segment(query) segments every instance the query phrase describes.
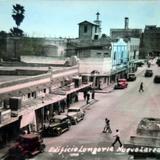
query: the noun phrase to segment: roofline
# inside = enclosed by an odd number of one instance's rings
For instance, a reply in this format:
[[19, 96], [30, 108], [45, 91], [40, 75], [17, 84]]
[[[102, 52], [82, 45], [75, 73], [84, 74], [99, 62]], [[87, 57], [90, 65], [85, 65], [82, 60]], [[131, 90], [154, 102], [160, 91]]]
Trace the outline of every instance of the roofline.
[[85, 20], [86, 21], [83, 21], [77, 24], [79, 25], [86, 22], [91, 24], [95, 26], [100, 26], [96, 24]]

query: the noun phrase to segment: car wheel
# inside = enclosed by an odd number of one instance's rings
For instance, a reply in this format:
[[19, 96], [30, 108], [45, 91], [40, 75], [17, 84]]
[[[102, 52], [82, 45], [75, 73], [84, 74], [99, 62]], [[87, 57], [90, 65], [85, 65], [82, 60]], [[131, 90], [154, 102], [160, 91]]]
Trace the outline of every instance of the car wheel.
[[44, 152], [45, 146], [45, 144], [41, 144], [39, 149], [41, 153]]
[[61, 130], [57, 130], [57, 136], [61, 135], [62, 134], [62, 130], [60, 129]]
[[78, 121], [76, 118], [75, 122], [75, 126], [78, 122]]

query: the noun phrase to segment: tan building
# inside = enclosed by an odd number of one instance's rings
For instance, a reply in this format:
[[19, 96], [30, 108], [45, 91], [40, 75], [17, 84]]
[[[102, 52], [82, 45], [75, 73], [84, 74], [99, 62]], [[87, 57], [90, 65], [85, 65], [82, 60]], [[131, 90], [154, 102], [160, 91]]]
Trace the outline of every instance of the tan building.
[[[42, 71], [46, 73], [36, 75], [28, 76], [24, 72], [28, 73], [28, 69], [24, 69], [26, 67], [23, 67], [23, 74], [21, 76], [20, 74], [11, 76], [4, 74], [4, 71], [9, 70], [9, 68], [2, 67], [0, 73], [3, 73], [0, 77], [1, 77], [0, 84], [0, 134], [0, 138], [3, 142], [0, 143], [5, 143], [15, 137], [23, 130], [32, 131], [36, 131], [42, 128], [43, 124], [46, 120], [46, 115], [49, 110], [49, 116], [52, 117], [53, 113], [59, 114], [64, 111], [64, 107], [68, 107], [75, 102], [78, 92], [89, 87], [91, 87], [92, 83], [83, 83], [82, 81], [77, 84], [75, 80], [76, 78], [81, 79], [78, 75], [79, 75], [79, 69], [77, 65], [70, 67], [63, 67], [56, 69], [56, 67], [44, 67]], [[15, 68], [10, 68], [10, 69], [10, 73], [15, 72]], [[34, 70], [30, 70], [31, 73]], [[34, 71], [37, 69], [35, 67]], [[12, 134], [9, 133], [12, 131]]]

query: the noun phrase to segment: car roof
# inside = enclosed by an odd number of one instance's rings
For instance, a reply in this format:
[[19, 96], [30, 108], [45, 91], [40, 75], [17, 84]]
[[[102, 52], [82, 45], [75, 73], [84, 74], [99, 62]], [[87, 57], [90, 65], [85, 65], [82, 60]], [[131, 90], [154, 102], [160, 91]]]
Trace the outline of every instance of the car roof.
[[65, 115], [56, 115], [52, 118], [55, 119], [53, 118], [58, 119], [63, 119], [68, 117]]
[[33, 139], [37, 138], [38, 135], [33, 133], [28, 134], [20, 135], [20, 138], [27, 139]]
[[69, 109], [80, 109], [80, 107], [76, 106], [72, 106], [74, 107], [70, 107]]
[[153, 71], [150, 69], [146, 69], [146, 71]]
[[118, 81], [128, 81], [125, 79], [118, 79]]
[[155, 75], [155, 77], [160, 77], [160, 75]]

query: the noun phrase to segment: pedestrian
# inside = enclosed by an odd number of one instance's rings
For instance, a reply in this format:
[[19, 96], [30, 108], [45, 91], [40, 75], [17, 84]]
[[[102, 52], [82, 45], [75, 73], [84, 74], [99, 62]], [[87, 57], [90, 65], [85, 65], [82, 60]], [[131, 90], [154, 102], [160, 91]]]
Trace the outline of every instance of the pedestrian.
[[87, 92], [86, 89], [83, 93], [84, 100], [86, 100], [87, 96]]
[[105, 126], [103, 130], [103, 134], [104, 133], [108, 132], [106, 133], [112, 133], [112, 131], [110, 125], [110, 120], [106, 118], [105, 121]]
[[92, 89], [92, 99], [95, 99], [95, 91], [96, 90]]
[[90, 97], [90, 93], [88, 91], [87, 93], [87, 104], [89, 104]]
[[116, 134], [112, 137], [115, 137], [115, 139], [113, 143], [112, 144], [113, 148], [114, 146], [118, 141], [121, 148], [122, 146], [122, 144], [120, 140], [120, 134], [118, 129], [116, 129]]
[[142, 81], [139, 88], [139, 92], [144, 92], [143, 83]]

